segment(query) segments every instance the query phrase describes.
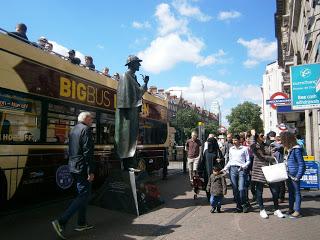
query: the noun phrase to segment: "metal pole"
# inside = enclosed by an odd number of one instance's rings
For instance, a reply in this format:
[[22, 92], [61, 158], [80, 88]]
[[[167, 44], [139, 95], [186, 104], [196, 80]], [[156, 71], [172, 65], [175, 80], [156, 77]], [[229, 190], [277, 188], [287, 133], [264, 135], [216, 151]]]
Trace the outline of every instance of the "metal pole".
[[313, 142], [313, 151], [314, 151], [313, 155], [315, 156], [315, 160], [318, 161], [319, 161], [320, 154], [319, 149], [319, 121], [318, 117], [319, 111], [318, 109], [313, 109], [312, 112], [312, 130], [314, 135]]
[[187, 173], [187, 154], [184, 148], [183, 150], [183, 173]]
[[312, 112], [310, 111], [312, 110], [305, 110], [305, 130], [306, 134], [305, 136], [306, 146], [307, 154], [309, 155], [313, 155], [313, 153], [312, 148], [313, 150], [312, 137], [313, 137], [312, 130], [311, 121], [312, 117], [310, 116]]

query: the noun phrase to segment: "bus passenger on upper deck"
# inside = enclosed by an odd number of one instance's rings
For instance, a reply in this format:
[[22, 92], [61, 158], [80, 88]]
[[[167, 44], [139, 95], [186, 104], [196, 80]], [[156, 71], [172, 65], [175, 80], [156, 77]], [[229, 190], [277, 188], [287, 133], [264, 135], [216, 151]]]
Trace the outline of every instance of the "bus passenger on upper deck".
[[112, 78], [117, 81], [121, 80], [120, 79], [120, 77], [119, 73], [115, 73]]
[[45, 46], [45, 50], [50, 52], [53, 51], [53, 44], [49, 42], [47, 42]]
[[85, 66], [91, 70], [94, 70], [95, 69], [95, 65], [93, 63], [93, 58], [90, 56], [85, 56]]
[[27, 30], [27, 26], [23, 23], [20, 23], [16, 25], [16, 32], [12, 32], [8, 33], [10, 36], [22, 41], [27, 42], [25, 43], [30, 43], [28, 42], [28, 38], [26, 34]]
[[40, 48], [45, 49], [45, 47], [48, 42], [48, 40], [44, 37], [40, 37], [38, 40], [37, 44]]
[[69, 54], [68, 60], [72, 63], [78, 65], [82, 62], [81, 61], [79, 58], [75, 57], [75, 50], [71, 49], [73, 50], [71, 50], [67, 53]]
[[112, 77], [109, 75], [109, 68], [107, 67], [106, 66], [103, 70], [102, 74], [103, 72], [103, 76], [104, 75], [108, 77]]

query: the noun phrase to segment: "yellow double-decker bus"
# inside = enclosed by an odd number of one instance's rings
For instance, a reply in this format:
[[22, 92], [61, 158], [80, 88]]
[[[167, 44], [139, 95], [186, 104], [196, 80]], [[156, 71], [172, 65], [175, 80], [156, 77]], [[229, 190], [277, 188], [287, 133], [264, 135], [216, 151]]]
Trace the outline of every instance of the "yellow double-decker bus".
[[[97, 164], [96, 185], [101, 184], [112, 169], [121, 169], [121, 162], [114, 157], [114, 127], [117, 81], [99, 73], [71, 63], [57, 54], [43, 50], [25, 41], [21, 41], [8, 35], [5, 31], [0, 31], [0, 204], [17, 201], [30, 202], [37, 202], [54, 198], [69, 191], [73, 181], [68, 172], [68, 135], [70, 131], [77, 123], [77, 116], [82, 111], [90, 111], [94, 117], [94, 122], [92, 126], [95, 139], [95, 159]], [[140, 165], [149, 172], [161, 169], [166, 162], [168, 142], [167, 101], [146, 93], [143, 98], [143, 108], [140, 118], [139, 134], [136, 158]]]

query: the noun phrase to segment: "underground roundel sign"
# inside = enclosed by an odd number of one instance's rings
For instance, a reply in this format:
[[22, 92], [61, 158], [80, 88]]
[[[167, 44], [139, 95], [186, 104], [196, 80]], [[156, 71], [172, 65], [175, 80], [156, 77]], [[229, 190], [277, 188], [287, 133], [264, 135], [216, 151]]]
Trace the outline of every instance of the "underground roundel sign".
[[63, 189], [67, 189], [71, 187], [73, 182], [73, 178], [69, 170], [69, 166], [67, 165], [63, 165], [59, 167], [56, 172], [56, 182], [59, 187]]
[[269, 100], [267, 100], [267, 104], [271, 104], [269, 105], [274, 109], [278, 108], [277, 107], [277, 105], [290, 104], [291, 100], [288, 97], [288, 95], [282, 92], [277, 92], [273, 94], [272, 94]]
[[278, 125], [279, 130], [284, 131], [288, 130], [287, 126], [283, 123], [282, 123]]

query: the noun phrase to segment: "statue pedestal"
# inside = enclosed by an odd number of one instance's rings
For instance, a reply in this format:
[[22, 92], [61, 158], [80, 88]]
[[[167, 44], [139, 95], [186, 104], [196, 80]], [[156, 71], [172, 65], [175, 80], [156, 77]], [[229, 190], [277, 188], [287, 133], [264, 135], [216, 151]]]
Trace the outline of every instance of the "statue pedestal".
[[117, 171], [112, 172], [105, 182], [96, 193], [93, 198], [92, 203], [97, 206], [113, 210], [123, 211], [129, 213], [139, 216], [139, 215], [147, 212], [153, 208], [163, 203], [163, 202], [160, 198], [160, 193], [159, 189], [154, 182], [150, 181], [146, 172], [142, 172], [124, 171], [117, 170]]

